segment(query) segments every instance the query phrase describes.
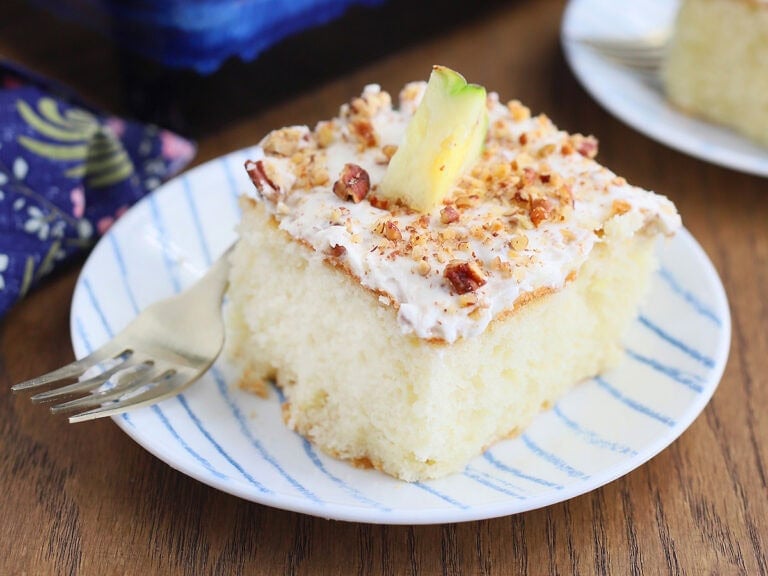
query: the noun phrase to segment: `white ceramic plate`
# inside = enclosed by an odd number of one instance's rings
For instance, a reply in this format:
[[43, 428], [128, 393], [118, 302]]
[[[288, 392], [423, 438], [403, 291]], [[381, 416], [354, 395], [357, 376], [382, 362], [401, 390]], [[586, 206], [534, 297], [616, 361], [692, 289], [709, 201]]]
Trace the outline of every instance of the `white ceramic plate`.
[[[471, 462], [461, 473], [436, 481], [410, 484], [324, 456], [282, 424], [278, 391], [266, 401], [237, 389], [231, 369], [221, 360], [202, 380], [180, 396], [114, 419], [133, 439], [171, 466], [213, 487], [265, 505], [331, 518], [378, 523], [442, 523], [502, 516], [552, 504], [592, 490], [638, 467], [676, 439], [703, 409], [719, 382], [729, 349], [730, 320], [726, 297], [715, 270], [694, 239], [684, 230], [665, 247], [660, 273], [654, 279], [652, 298], [629, 333], [626, 358], [618, 369], [577, 387], [515, 440], [502, 442]], [[71, 330], [76, 356], [82, 357], [114, 335], [144, 307], [191, 284], [235, 237], [234, 227], [239, 218], [236, 195], [251, 186], [241, 165], [249, 152], [240, 151], [201, 166], [162, 187], [131, 209], [96, 246], [80, 275], [71, 309]]]
[[642, 37], [656, 31], [671, 27], [679, 4], [678, 0], [636, 0], [632, 2], [617, 2], [613, 0], [570, 0], [564, 14], [561, 30], [561, 39], [567, 60], [577, 78], [591, 95], [612, 114], [640, 132], [671, 147], [703, 160], [737, 170], [768, 177], [768, 150], [730, 130], [686, 115], [668, 103], [658, 85], [654, 85], [631, 71], [602, 57], [577, 41], [581, 39], [622, 39]]

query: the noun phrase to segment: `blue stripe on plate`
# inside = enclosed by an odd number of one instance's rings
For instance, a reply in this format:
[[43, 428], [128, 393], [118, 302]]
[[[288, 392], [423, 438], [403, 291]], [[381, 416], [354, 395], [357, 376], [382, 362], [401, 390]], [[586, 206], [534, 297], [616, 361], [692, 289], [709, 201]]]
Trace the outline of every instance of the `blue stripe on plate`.
[[223, 169], [229, 188], [230, 196], [234, 201], [235, 213], [239, 214], [240, 210], [238, 202], [240, 193], [238, 184], [235, 178], [229, 163], [230, 156], [225, 156], [220, 158], [219, 162]]
[[606, 439], [593, 431], [584, 427], [564, 414], [558, 402], [553, 409], [553, 413], [569, 428], [587, 443], [591, 445], [621, 454], [626, 454], [634, 456], [639, 453], [629, 446]]
[[524, 433], [521, 438], [525, 445], [538, 457], [544, 460], [554, 466], [560, 471], [571, 477], [582, 479], [588, 479], [589, 475], [578, 470], [553, 453], [545, 450], [538, 445], [531, 439], [529, 435]]
[[[222, 456], [251, 484], [264, 493], [273, 495], [274, 491], [268, 488], [251, 476], [238, 461], [228, 454], [226, 450], [215, 440], [211, 434], [205, 427], [200, 419], [190, 407], [183, 394], [181, 394], [176, 397], [192, 421], [200, 431], [216, 450]], [[179, 438], [183, 445], [187, 444]], [[215, 474], [222, 474], [211, 470]], [[158, 408], [154, 405], [153, 408]]]
[[93, 347], [91, 343], [90, 339], [86, 331], [81, 318], [75, 318], [75, 322], [78, 334], [83, 342], [86, 349], [89, 355], [93, 351]]
[[409, 485], [420, 489], [450, 504], [455, 507], [462, 509], [468, 509], [469, 506], [458, 501], [446, 494], [423, 482], [414, 482]]
[[133, 428], [136, 428], [136, 426], [132, 419], [130, 417], [129, 413], [124, 413], [119, 416], [125, 421], [125, 422]]
[[675, 426], [675, 421], [671, 418], [658, 412], [653, 409], [638, 402], [626, 396], [616, 388], [608, 383], [604, 378], [598, 376], [593, 379], [599, 387], [607, 392], [620, 402], [634, 411], [642, 414], [660, 422], [670, 427]]
[[676, 348], [677, 348], [695, 360], [703, 364], [708, 368], [713, 368], [715, 364], [714, 360], [708, 357], [677, 339], [672, 336], [645, 316], [641, 315], [638, 318], [639, 322], [653, 332], [659, 337]]
[[692, 390], [697, 393], [703, 392], [703, 387], [700, 383], [701, 379], [699, 376], [682, 370], [677, 368], [665, 365], [653, 358], [647, 357], [636, 352], [626, 347], [625, 352], [629, 357], [638, 362], [647, 365], [668, 377], [675, 382], [680, 384]]
[[239, 425], [241, 432], [262, 457], [268, 463], [291, 485], [305, 497], [319, 504], [326, 504], [322, 500], [311, 491], [305, 487], [289, 474], [285, 470], [277, 459], [267, 451], [258, 439], [254, 436], [249, 427], [246, 420], [239, 407], [230, 394], [226, 381], [217, 367], [213, 366], [209, 372], [215, 381], [221, 396], [229, 408], [232, 414]]
[[168, 248], [168, 235], [162, 218], [160, 212], [155, 194], [149, 194], [147, 198], [149, 204], [153, 222], [159, 233], [165, 267], [168, 270], [174, 291], [177, 293], [181, 290], [181, 283], [179, 278], [172, 258]]
[[113, 339], [114, 334], [112, 329], [96, 296], [90, 281], [86, 276], [82, 281], [91, 306], [96, 313], [103, 328], [109, 339]]
[[[177, 431], [168, 419], [164, 413], [156, 404], [150, 407], [166, 428], [180, 445], [208, 470], [215, 476], [221, 479], [228, 480], [228, 476], [213, 467], [208, 460], [194, 450]], [[248, 476], [245, 471], [235, 466], [248, 481], [263, 492], [271, 492], [256, 481]], [[202, 426], [198, 426], [203, 434], [209, 437], [207, 432]], [[227, 455], [222, 449], [218, 452], [229, 461]], [[217, 444], [213, 443], [216, 448], [220, 448]], [[178, 399], [184, 401], [180, 395]], [[186, 407], [186, 402], [181, 403]]]
[[127, 269], [125, 261], [117, 240], [116, 234], [108, 234], [107, 236], [109, 239], [116, 262], [129, 300], [133, 309], [138, 313], [139, 309], [132, 287], [128, 281], [127, 276]]
[[687, 303], [699, 314], [715, 323], [718, 327], [722, 327], [722, 320], [707, 306], [703, 303], [692, 293], [684, 288], [667, 268], [661, 267], [658, 272], [659, 276], [663, 279], [670, 288]]
[[197, 207], [196, 203], [193, 196], [190, 182], [188, 177], [185, 175], [181, 180], [184, 192], [184, 195], [190, 210], [195, 228], [205, 260], [208, 265], [212, 264], [212, 260], [208, 244]]
[[379, 510], [386, 512], [390, 512], [391, 508], [387, 507], [380, 503], [367, 497], [358, 490], [331, 473], [326, 469], [321, 460], [312, 447], [309, 441], [304, 438], [302, 440], [305, 452], [317, 469], [355, 499], [363, 503], [374, 507]]
[[509, 488], [510, 484], [500, 479], [482, 472], [467, 465], [463, 473], [465, 476], [493, 490], [514, 498], [522, 500], [526, 499], [527, 497], [519, 494], [512, 489]]
[[496, 468], [501, 471], [511, 474], [519, 478], [544, 486], [554, 488], [559, 490], [563, 488], [563, 486], [554, 482], [527, 474], [518, 469], [511, 467], [495, 458], [493, 455], [491, 450], [487, 450], [483, 455], [483, 458]]

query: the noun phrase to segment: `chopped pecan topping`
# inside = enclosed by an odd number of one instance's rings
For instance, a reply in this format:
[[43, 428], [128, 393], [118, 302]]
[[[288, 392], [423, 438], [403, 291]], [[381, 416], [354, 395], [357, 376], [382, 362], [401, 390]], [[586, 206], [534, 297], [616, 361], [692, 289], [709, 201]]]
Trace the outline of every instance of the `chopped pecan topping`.
[[554, 194], [557, 199], [562, 206], [568, 206], [573, 207], [575, 202], [572, 189], [568, 184], [563, 184], [558, 187]]
[[555, 143], [551, 143], [543, 146], [537, 151], [537, 156], [540, 158], [545, 158], [551, 155], [556, 151], [557, 147]]
[[267, 186], [277, 193], [281, 189], [270, 179], [265, 170], [263, 162], [262, 160], [254, 161], [249, 160], [245, 162], [245, 167], [246, 171], [259, 192], [263, 194], [266, 193], [264, 187]]
[[467, 195], [460, 195], [455, 199], [455, 203], [458, 208], [463, 210], [464, 209], [471, 208], [478, 205], [481, 200], [480, 194], [469, 194]]
[[516, 122], [520, 122], [529, 119], [531, 114], [530, 110], [519, 101], [517, 100], [512, 100], [507, 103], [507, 107], [510, 112], [512, 117]]
[[326, 253], [333, 257], [339, 257], [343, 256], [346, 252], [346, 248], [342, 245], [333, 244], [329, 247]]
[[419, 260], [415, 266], [415, 270], [419, 275], [423, 276], [427, 276], [431, 271], [431, 267], [429, 263], [425, 260]]
[[521, 186], [532, 185], [536, 180], [537, 176], [537, 172], [531, 167], [525, 167], [522, 171], [522, 177], [519, 185], [517, 186], [523, 185]]
[[341, 172], [339, 178], [333, 185], [333, 192], [339, 197], [345, 200], [350, 200], [355, 203], [358, 203], [365, 198], [370, 189], [370, 179], [368, 173], [358, 165], [349, 163], [344, 166]]
[[262, 148], [267, 154], [290, 157], [308, 144], [310, 134], [307, 128], [303, 127], [288, 127], [273, 131], [262, 141]]
[[356, 120], [351, 122], [350, 123], [350, 129], [360, 143], [363, 147], [363, 149], [368, 148], [375, 148], [378, 144], [378, 138], [373, 125], [369, 120]]
[[592, 136], [585, 136], [578, 134], [573, 136], [573, 141], [576, 151], [583, 156], [593, 159], [597, 156], [598, 150], [598, 141]]
[[392, 220], [389, 220], [384, 223], [383, 230], [383, 235], [388, 239], [392, 241], [398, 241], [402, 239], [402, 234], [396, 222]]
[[409, 114], [413, 114], [421, 100], [425, 91], [426, 84], [422, 82], [412, 82], [405, 85], [399, 94], [399, 107], [402, 112]]
[[464, 294], [475, 291], [486, 283], [486, 279], [479, 266], [474, 261], [467, 261], [453, 260], [446, 265], [444, 272], [444, 276], [451, 286], [454, 292], [458, 294]]
[[382, 151], [383, 153], [390, 161], [392, 157], [393, 157], [396, 152], [399, 146], [390, 144], [387, 144], [382, 147]]
[[615, 199], [612, 204], [611, 211], [612, 215], [621, 215], [626, 213], [630, 211], [632, 207], [630, 203], [625, 200], [621, 199]]
[[350, 116], [359, 116], [363, 115], [367, 118], [370, 118], [371, 112], [365, 99], [361, 97], [355, 97], [350, 101], [348, 110]]
[[510, 240], [509, 244], [512, 249], [516, 251], [520, 251], [525, 249], [528, 245], [528, 236], [521, 234], [515, 236]]
[[534, 159], [530, 155], [525, 152], [521, 152], [512, 160], [510, 164], [511, 168], [515, 171], [521, 171], [527, 168], [532, 166]]
[[497, 254], [491, 262], [491, 268], [496, 271], [499, 272], [502, 278], [510, 278], [512, 274], [512, 266], [510, 262], [501, 260], [501, 259]]
[[371, 195], [369, 199], [371, 206], [384, 210], [389, 210], [390, 205], [389, 200], [373, 195]]
[[463, 294], [459, 297], [459, 306], [463, 308], [474, 306], [478, 305], [478, 300], [477, 296], [472, 292], [467, 293]]
[[458, 221], [460, 217], [460, 213], [453, 205], [448, 205], [441, 209], [440, 214], [440, 219], [443, 224], [449, 224]]
[[315, 128], [315, 136], [319, 147], [325, 148], [331, 145], [334, 141], [336, 136], [335, 131], [335, 125], [333, 121], [320, 121]]
[[546, 198], [538, 198], [531, 201], [530, 218], [534, 226], [537, 227], [545, 220], [549, 219], [553, 210], [553, 206], [550, 200]]
[[388, 92], [380, 90], [380, 88], [371, 85], [366, 87], [363, 93], [360, 97], [353, 98], [346, 107], [346, 115], [351, 119], [371, 119], [383, 110], [391, 110], [392, 105], [391, 98]]

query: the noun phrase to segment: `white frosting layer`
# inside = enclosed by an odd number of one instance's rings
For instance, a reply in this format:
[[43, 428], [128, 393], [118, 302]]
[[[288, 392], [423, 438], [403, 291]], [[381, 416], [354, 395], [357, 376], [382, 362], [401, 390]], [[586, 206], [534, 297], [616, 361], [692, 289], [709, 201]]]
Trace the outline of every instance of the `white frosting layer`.
[[[387, 167], [382, 148], [399, 143], [423, 87], [416, 85], [402, 93], [399, 111], [388, 105], [388, 99], [368, 117], [377, 138], [376, 146], [362, 146], [350, 124], [355, 120], [345, 105], [333, 124], [333, 141], [317, 148], [315, 140], [320, 129], [290, 128], [301, 137], [298, 148], [313, 155], [313, 166], [326, 167], [330, 180], [321, 186], [301, 185], [295, 158], [275, 153], [266, 143], [253, 160], [263, 160], [273, 186], [262, 184], [262, 191], [254, 190], [254, 197], [263, 203], [284, 231], [313, 248], [315, 256], [347, 269], [365, 287], [380, 294], [381, 303], [394, 306], [404, 333], [412, 333], [421, 338], [450, 342], [480, 334], [497, 315], [513, 308], [522, 296], [543, 289], [558, 290], [577, 272], [597, 243], [609, 240], [613, 234], [672, 234], [681, 221], [672, 203], [666, 198], [629, 185], [593, 160], [577, 152], [562, 152], [575, 140], [555, 128], [546, 118], [509, 113], [513, 108], [500, 104], [494, 94], [489, 99], [490, 128], [483, 165], [488, 169], [518, 160], [521, 165], [530, 163], [535, 172], [558, 176], [573, 196], [572, 208], [567, 207], [564, 216], [533, 225], [518, 202], [490, 198], [472, 207], [462, 207], [459, 222], [441, 223], [440, 208], [428, 215], [430, 225], [425, 228], [422, 215], [396, 206], [391, 210], [376, 207], [366, 199], [357, 204], [337, 197], [331, 188], [346, 163], [355, 163], [368, 172], [373, 194]], [[443, 273], [449, 260], [475, 261], [482, 268], [486, 283], [470, 294], [457, 294]], [[393, 219], [402, 239], [390, 240], [382, 235], [380, 223]], [[368, 86], [362, 98], [381, 99], [378, 86]], [[445, 235], [462, 239], [460, 243], [445, 241]], [[502, 229], [487, 226], [493, 222], [505, 223]], [[527, 244], [512, 241], [519, 236], [525, 236]], [[432, 238], [420, 244], [419, 236]]]

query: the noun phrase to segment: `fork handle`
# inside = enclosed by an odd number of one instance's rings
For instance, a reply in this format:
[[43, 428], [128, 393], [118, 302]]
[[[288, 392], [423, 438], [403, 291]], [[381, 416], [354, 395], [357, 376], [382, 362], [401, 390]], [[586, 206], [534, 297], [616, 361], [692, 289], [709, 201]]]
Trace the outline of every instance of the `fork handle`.
[[206, 301], [216, 301], [220, 303], [227, 288], [230, 265], [229, 257], [235, 246], [234, 242], [223, 252], [207, 271], [188, 291], [193, 292], [200, 298], [206, 298]]

